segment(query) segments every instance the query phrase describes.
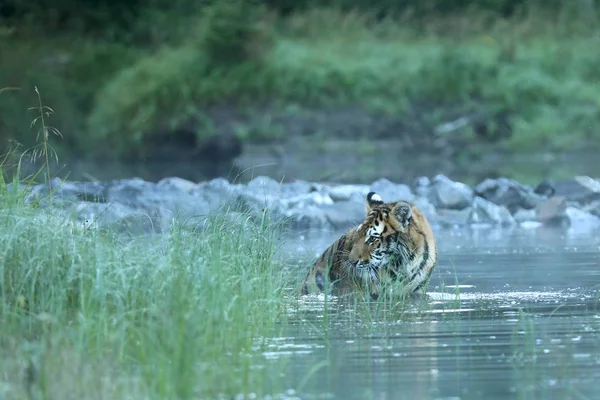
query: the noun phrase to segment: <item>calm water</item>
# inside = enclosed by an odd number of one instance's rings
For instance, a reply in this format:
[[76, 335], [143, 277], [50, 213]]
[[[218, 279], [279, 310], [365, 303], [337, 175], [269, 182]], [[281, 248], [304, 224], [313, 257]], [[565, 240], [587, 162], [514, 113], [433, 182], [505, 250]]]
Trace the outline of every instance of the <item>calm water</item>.
[[[286, 361], [277, 385], [296, 389], [283, 393], [280, 398], [311, 399], [600, 399], [600, 312], [597, 301], [600, 278], [600, 232], [553, 231], [542, 229], [471, 229], [458, 231], [436, 231], [439, 248], [439, 263], [432, 278], [429, 300], [414, 303], [402, 310], [330, 301], [324, 313], [325, 304], [317, 298], [303, 299], [289, 314], [290, 320], [281, 336], [267, 340], [258, 357], [265, 363]], [[286, 251], [290, 259], [306, 261], [315, 258], [339, 233], [323, 233], [300, 240], [296, 237], [289, 240]]]

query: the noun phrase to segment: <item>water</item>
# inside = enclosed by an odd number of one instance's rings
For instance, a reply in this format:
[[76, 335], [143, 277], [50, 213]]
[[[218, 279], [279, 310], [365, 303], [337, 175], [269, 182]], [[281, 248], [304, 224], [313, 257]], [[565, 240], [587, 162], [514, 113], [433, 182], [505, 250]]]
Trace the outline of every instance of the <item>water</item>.
[[[561, 231], [542, 229], [469, 229], [458, 231], [436, 231], [439, 248], [439, 262], [431, 281], [429, 301], [413, 303], [405, 309], [386, 310], [372, 306], [331, 302], [325, 314], [324, 303], [316, 298], [300, 300], [296, 309], [290, 311], [289, 321], [281, 337], [270, 338], [259, 352], [257, 363], [267, 363], [285, 360], [285, 367], [276, 379], [279, 386], [295, 389], [283, 393], [279, 398], [321, 399], [600, 399], [600, 311], [598, 307], [598, 288], [600, 284], [600, 235], [596, 232]], [[286, 250], [292, 259], [305, 261], [313, 258], [337, 236], [337, 232], [310, 236], [301, 241], [297, 236], [289, 239]]]

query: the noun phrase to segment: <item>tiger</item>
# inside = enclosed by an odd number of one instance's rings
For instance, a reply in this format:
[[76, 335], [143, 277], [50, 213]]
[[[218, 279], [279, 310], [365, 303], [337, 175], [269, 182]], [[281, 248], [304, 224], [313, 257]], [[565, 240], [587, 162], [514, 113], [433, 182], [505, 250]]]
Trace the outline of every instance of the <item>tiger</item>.
[[429, 280], [438, 259], [436, 242], [428, 219], [414, 203], [403, 200], [385, 203], [379, 194], [372, 191], [367, 194], [365, 203], [367, 215], [365, 220], [359, 225], [350, 229], [327, 248], [314, 263], [301, 283], [300, 296], [319, 291], [331, 294], [346, 293], [358, 290], [366, 291], [374, 300], [379, 297], [387, 283], [402, 282], [402, 293], [411, 295], [422, 293]]

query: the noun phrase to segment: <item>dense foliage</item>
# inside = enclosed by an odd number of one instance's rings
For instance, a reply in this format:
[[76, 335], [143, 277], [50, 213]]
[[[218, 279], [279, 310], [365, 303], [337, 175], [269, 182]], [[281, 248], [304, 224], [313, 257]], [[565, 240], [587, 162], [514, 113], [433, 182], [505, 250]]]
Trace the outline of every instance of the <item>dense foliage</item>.
[[[9, 0], [0, 4], [0, 87], [17, 87], [22, 90], [0, 93], [0, 145], [4, 150], [13, 139], [29, 148], [35, 138], [23, 121], [32, 120], [27, 108], [36, 104], [34, 85], [44, 94], [45, 103], [56, 111], [48, 122], [63, 131], [62, 149], [92, 155], [145, 156], [175, 137], [193, 145], [224, 135], [233, 135], [242, 140], [268, 140], [286, 135], [285, 129], [270, 122], [269, 111], [282, 115], [295, 108], [360, 107], [370, 113], [401, 116], [405, 130], [432, 135], [438, 125], [469, 115], [473, 122], [459, 134], [503, 140], [515, 149], [544, 145], [557, 149], [583, 146], [600, 124], [598, 73], [599, 53], [587, 50], [599, 48], [595, 38], [598, 31], [598, 1], [454, 0], [307, 0], [137, 1], [128, 2], [108, 1], [42, 0], [26, 2]], [[236, 110], [233, 116], [222, 117], [213, 107], [225, 105]]]
[[[192, 13], [203, 13], [213, 4], [214, 0], [181, 0], [176, 2], [165, 0], [135, 0], [124, 2], [116, 0], [90, 1], [66, 0], [41, 0], [24, 2], [19, 0], [7, 0], [0, 7], [0, 16], [10, 23], [19, 23], [24, 21], [42, 25], [43, 29], [53, 30], [62, 29], [74, 29], [88, 34], [111, 33], [125, 34], [131, 32], [131, 27], [144, 25], [148, 28], [149, 19], [160, 14], [168, 14], [178, 17], [183, 17]], [[346, 10], [375, 11], [381, 16], [409, 14], [418, 17], [425, 17], [444, 15], [472, 10], [483, 11], [503, 17], [510, 17], [528, 7], [543, 7], [547, 9], [562, 9], [566, 5], [575, 9], [582, 8], [588, 10], [597, 5], [598, 0], [576, 0], [569, 2], [558, 0], [382, 0], [252, 0], [253, 5], [264, 5], [281, 14], [287, 14], [315, 7], [334, 7]], [[233, 4], [238, 0], [226, 0], [219, 3]]]

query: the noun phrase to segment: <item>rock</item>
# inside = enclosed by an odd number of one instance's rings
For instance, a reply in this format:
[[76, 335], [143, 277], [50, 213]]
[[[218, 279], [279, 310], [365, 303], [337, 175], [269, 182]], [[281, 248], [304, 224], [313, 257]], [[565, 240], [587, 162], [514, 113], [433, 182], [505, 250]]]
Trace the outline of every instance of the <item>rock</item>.
[[331, 186], [323, 183], [313, 182], [311, 182], [310, 185], [310, 192], [315, 192], [326, 193], [329, 191], [330, 187]]
[[470, 217], [472, 211], [470, 208], [467, 208], [462, 210], [444, 209], [437, 210], [437, 215], [436, 222], [443, 226], [450, 227], [469, 225]]
[[223, 178], [215, 178], [203, 184], [202, 187], [212, 190], [221, 190], [223, 191], [230, 190], [233, 186], [227, 179]]
[[63, 181], [59, 178], [57, 177], [50, 179], [50, 187], [53, 189], [57, 188], [61, 185]]
[[326, 212], [326, 211], [319, 207], [311, 205], [303, 209], [296, 208], [285, 211], [284, 214], [285, 219], [290, 228], [297, 230], [319, 230], [331, 228]]
[[425, 176], [424, 176], [416, 178], [413, 182], [412, 187], [416, 195], [424, 197], [427, 197], [429, 190], [430, 190], [431, 182], [429, 178]]
[[111, 182], [112, 184], [107, 188], [106, 195], [106, 202], [117, 202], [129, 206], [139, 206], [141, 202], [143, 208], [151, 206], [151, 203], [145, 204], [145, 201], [152, 201], [147, 197], [153, 190], [153, 184], [145, 181], [140, 178], [135, 178], [131, 179], [124, 179]]
[[273, 211], [277, 214], [281, 198], [281, 191], [282, 185], [278, 182], [268, 177], [260, 176], [250, 181], [247, 185], [241, 185], [227, 188], [220, 200], [225, 200], [222, 205], [233, 211], [256, 216], [260, 216], [265, 209], [269, 209]]
[[217, 210], [226, 204], [234, 200], [238, 194], [244, 189], [237, 185], [230, 184], [225, 178], [217, 178], [200, 185], [190, 193], [193, 197], [201, 199], [206, 202], [211, 210]]
[[293, 182], [285, 183], [281, 186], [281, 198], [287, 198], [297, 196], [304, 194], [307, 194], [312, 191], [312, 184], [308, 182], [304, 181], [297, 180]]
[[157, 184], [158, 186], [163, 187], [169, 188], [173, 188], [177, 190], [181, 190], [189, 193], [190, 192], [198, 187], [198, 184], [188, 180], [177, 177], [170, 177], [160, 180]]
[[311, 192], [305, 195], [296, 196], [288, 199], [281, 199], [280, 204], [285, 208], [296, 208], [301, 209], [306, 208], [309, 206], [328, 206], [334, 204], [333, 200], [329, 197], [329, 195], [318, 192]]
[[600, 229], [600, 219], [590, 213], [583, 210], [578, 209], [574, 207], [567, 207], [565, 211], [570, 223], [571, 229], [574, 229], [584, 231], [590, 231]]
[[280, 193], [281, 184], [273, 179], [265, 176], [258, 176], [250, 181], [247, 185], [246, 190], [251, 193], [256, 194], [262, 194], [275, 195]]
[[554, 195], [556, 191], [552, 182], [548, 180], [544, 180], [538, 184], [534, 190], [534, 193], [542, 196], [547, 198], [552, 196]]
[[479, 196], [497, 205], [504, 206], [513, 214], [520, 209], [533, 209], [546, 198], [535, 193], [532, 188], [521, 184], [511, 179], [503, 178], [497, 179], [486, 179], [475, 187], [475, 193]]
[[104, 203], [81, 202], [70, 211], [75, 213], [75, 219], [79, 221], [82, 226], [89, 227], [110, 228], [122, 233], [137, 234], [151, 232], [161, 232], [167, 230], [170, 225], [170, 221], [164, 219], [162, 214], [157, 218], [153, 219], [148, 214], [119, 203], [110, 204]]
[[363, 222], [366, 216], [366, 212], [364, 204], [353, 201], [343, 201], [335, 203], [335, 204], [324, 209], [328, 223], [335, 229], [340, 230], [346, 230]]
[[382, 198], [384, 202], [390, 202], [400, 200], [404, 200], [411, 201], [414, 196], [409, 186], [402, 184], [397, 184], [392, 182], [385, 178], [382, 178], [372, 183], [368, 191], [373, 191], [379, 194]]
[[531, 222], [537, 222], [536, 211], [535, 209], [526, 210], [524, 209], [518, 209], [513, 215], [513, 217], [517, 223], [522, 224], [520, 223]]
[[567, 205], [565, 196], [554, 196], [537, 205], [536, 210], [535, 208], [536, 219], [544, 225], [553, 226], [563, 226], [568, 218], [566, 211]]
[[257, 220], [268, 210], [272, 212], [273, 220], [297, 230], [345, 230], [363, 221], [366, 215], [365, 198], [369, 191], [377, 191], [386, 202], [408, 200], [417, 205], [433, 225], [452, 226], [479, 224], [498, 226], [534, 224], [559, 225], [571, 224], [571, 229], [591, 229], [600, 225], [600, 198], [593, 200], [600, 189], [592, 178], [577, 178], [575, 187], [580, 194], [571, 196], [552, 195], [552, 184], [543, 182], [535, 189], [504, 178], [483, 181], [476, 187], [477, 197], [468, 186], [438, 174], [431, 182], [428, 178], [421, 178], [413, 184], [416, 196], [407, 185], [393, 183], [386, 179], [381, 179], [370, 185], [339, 185], [298, 181], [281, 184], [269, 177], [261, 176], [254, 178], [247, 184], [233, 184], [222, 178], [199, 184], [176, 177], [165, 178], [156, 184], [137, 178], [98, 182], [63, 182], [55, 178], [51, 194], [46, 185], [37, 185], [22, 189], [28, 200], [44, 207], [52, 205], [62, 214], [84, 226], [93, 225], [131, 233], [165, 232], [175, 220], [201, 227], [205, 226], [209, 214], [227, 210], [227, 218], [231, 220], [253, 218]]
[[338, 185], [340, 186], [335, 186], [329, 189], [329, 196], [334, 202], [338, 202], [350, 200], [353, 194], [359, 194], [364, 199], [370, 190], [369, 186], [365, 185]]
[[474, 196], [473, 190], [468, 186], [459, 182], [455, 182], [443, 175], [437, 175], [433, 180], [430, 189], [427, 194], [427, 197], [433, 206], [437, 208], [456, 210], [461, 210], [470, 206], [473, 200]]
[[588, 204], [584, 204], [582, 207], [582, 210], [586, 211], [597, 217], [600, 217], [600, 200], [596, 200]]
[[160, 209], [168, 210], [176, 217], [186, 220], [190, 218], [206, 216], [210, 211], [210, 204], [202, 199], [185, 190], [179, 189], [174, 186], [166, 190], [162, 189], [161, 185], [155, 184], [138, 179], [131, 179], [127, 180], [115, 181], [114, 184], [107, 189], [107, 202], [114, 203], [119, 203], [144, 212], [153, 218], [157, 216]]
[[575, 178], [556, 182], [555, 186], [556, 194], [564, 197], [569, 201], [574, 201], [582, 204], [586, 204], [600, 199], [600, 182], [588, 176], [576, 176]]
[[[102, 202], [106, 202], [106, 193], [107, 183], [103, 182], [62, 182], [57, 178], [53, 180], [52, 195], [55, 204], [59, 202], [64, 204], [71, 203], [75, 203], [81, 201]], [[38, 200], [48, 196], [48, 187], [44, 184], [33, 187], [26, 197], [26, 202]]]
[[517, 224], [514, 218], [506, 207], [497, 205], [480, 197], [476, 197], [471, 208], [471, 212], [469, 216], [469, 222], [476, 224], [486, 224], [506, 226], [511, 226]]
[[257, 216], [261, 215], [264, 210], [269, 209], [272, 211], [277, 211], [278, 203], [276, 196], [244, 191], [240, 191], [235, 197], [226, 201], [221, 207], [230, 211]]

